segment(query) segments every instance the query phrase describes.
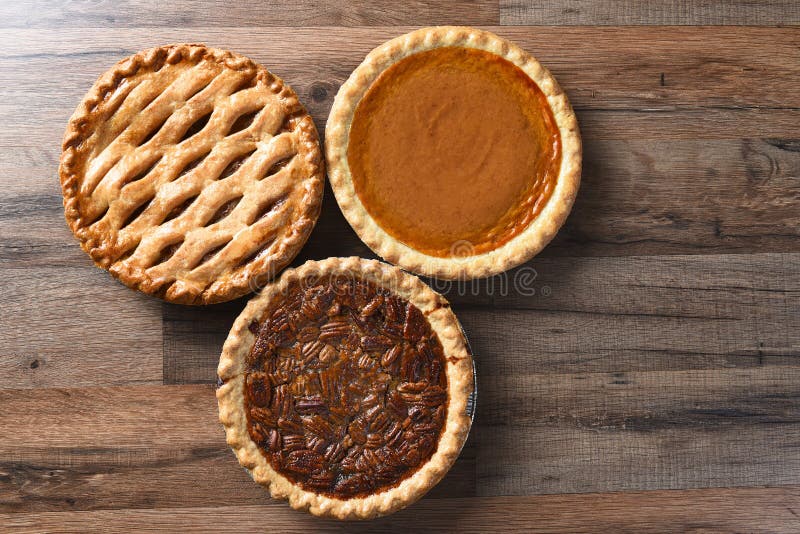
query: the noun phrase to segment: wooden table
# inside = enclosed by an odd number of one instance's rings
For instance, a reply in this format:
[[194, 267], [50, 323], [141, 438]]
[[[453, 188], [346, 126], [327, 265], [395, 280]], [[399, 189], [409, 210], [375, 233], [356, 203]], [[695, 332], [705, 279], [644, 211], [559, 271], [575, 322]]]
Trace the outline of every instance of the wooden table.
[[[800, 531], [800, 47], [800, 30], [800, 7], [797, 2], [678, 2], [544, 1], [531, 8], [515, 0], [441, 3], [421, 0], [406, 3], [357, 1], [347, 8], [332, 0], [303, 5], [285, 1], [114, 2], [13, 0], [0, 4], [0, 276], [4, 298], [0, 313], [0, 531], [151, 529], [311, 531], [325, 530], [428, 531], [683, 531], [687, 530]], [[421, 26], [456, 22], [488, 28], [522, 45], [552, 70], [576, 107], [585, 143], [584, 181], [571, 218], [552, 244], [536, 259], [509, 274], [510, 290], [504, 294], [500, 283], [444, 287], [471, 340], [478, 365], [478, 412], [470, 438], [451, 474], [420, 503], [389, 518], [353, 526], [314, 518], [269, 498], [238, 465], [218, 424], [213, 382], [220, 346], [245, 300], [203, 309], [172, 305], [132, 292], [92, 265], [64, 224], [57, 174], [60, 140], [67, 118], [96, 77], [117, 60], [140, 49], [169, 42], [203, 42], [245, 53], [285, 79], [296, 89], [322, 129], [336, 90], [370, 49], [389, 38]], [[347, 225], [328, 189], [323, 216], [297, 262], [334, 255], [373, 256]]]

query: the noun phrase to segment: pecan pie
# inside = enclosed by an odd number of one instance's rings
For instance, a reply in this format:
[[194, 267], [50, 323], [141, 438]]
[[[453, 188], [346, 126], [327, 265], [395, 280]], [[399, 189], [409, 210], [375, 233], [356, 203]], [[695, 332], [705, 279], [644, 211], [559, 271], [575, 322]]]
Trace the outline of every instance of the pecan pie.
[[445, 278], [471, 278], [496, 274], [530, 259], [552, 239], [571, 209], [580, 182], [581, 146], [577, 122], [567, 98], [550, 73], [519, 47], [486, 31], [459, 27], [438, 27], [419, 30], [392, 40], [372, 51], [338, 92], [326, 128], [326, 150], [330, 180], [343, 213], [364, 242], [385, 259], [415, 272]]
[[67, 223], [93, 261], [129, 286], [179, 304], [205, 304], [229, 300], [250, 292], [254, 277], [273, 276], [293, 259], [306, 240], [320, 213], [324, 169], [314, 123], [289, 86], [258, 64], [238, 54], [199, 45], [183, 44], [144, 50], [116, 64], [95, 83], [71, 118], [64, 138], [60, 172]]
[[331, 258], [289, 270], [250, 302], [236, 321], [223, 348], [218, 371], [221, 384], [217, 391], [221, 421], [226, 428], [227, 440], [243, 466], [277, 498], [288, 498], [293, 507], [336, 518], [369, 518], [391, 513], [415, 501], [442, 478], [458, 455], [469, 430], [468, 399], [473, 387], [472, 360], [459, 324], [445, 299], [412, 275], [374, 260]]

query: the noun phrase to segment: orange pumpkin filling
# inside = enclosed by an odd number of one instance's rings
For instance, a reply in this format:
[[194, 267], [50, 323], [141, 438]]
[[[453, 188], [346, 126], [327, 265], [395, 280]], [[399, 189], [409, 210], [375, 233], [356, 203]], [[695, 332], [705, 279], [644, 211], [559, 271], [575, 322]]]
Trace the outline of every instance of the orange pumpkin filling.
[[537, 217], [553, 192], [561, 164], [561, 140], [553, 114], [541, 89], [518, 67], [496, 54], [471, 48], [443, 47], [415, 54], [393, 64], [375, 80], [357, 106], [349, 133], [348, 161], [357, 195], [372, 218], [390, 235], [412, 248], [431, 256], [446, 257], [483, 253], [498, 248], [523, 231]]

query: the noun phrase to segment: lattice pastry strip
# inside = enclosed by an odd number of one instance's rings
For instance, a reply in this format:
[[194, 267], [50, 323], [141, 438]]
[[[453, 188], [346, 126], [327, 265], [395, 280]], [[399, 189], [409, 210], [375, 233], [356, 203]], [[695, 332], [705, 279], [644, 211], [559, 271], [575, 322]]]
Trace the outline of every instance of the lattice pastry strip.
[[[174, 143], [183, 132], [178, 130], [187, 128], [204, 114], [210, 111], [215, 103], [207, 96], [241, 78], [235, 74], [219, 75], [216, 79], [200, 74], [194, 76], [196, 69], [185, 73], [152, 102], [147, 107], [149, 113], [139, 113], [119, 136], [114, 139], [95, 156], [87, 172], [82, 192], [91, 195], [95, 187], [102, 181], [113, 179], [114, 175], [125, 172], [124, 162], [114, 173], [115, 167], [120, 160], [131, 157], [129, 150], [133, 147], [136, 152], [159, 152]], [[93, 207], [109, 199], [92, 195], [91, 199]], [[191, 96], [208, 82], [212, 82], [197, 95]]]
[[[183, 243], [168, 261], [148, 269], [152, 277], [161, 279], [166, 273], [187, 272], [193, 273], [201, 258], [211, 250], [232, 241], [235, 235], [245, 229], [264, 228], [263, 237], [244, 243], [235, 243], [246, 248], [236, 253], [235, 247], [226, 247], [217, 254], [213, 262], [218, 270], [227, 263], [228, 258], [240, 260], [248, 256], [284, 223], [290, 205], [283, 201], [270, 218], [256, 222], [260, 210], [275, 203], [290, 192], [294, 181], [291, 173], [298, 166], [284, 168], [268, 180], [252, 183], [252, 177], [264, 173], [276, 156], [268, 153], [261, 157], [254, 154], [236, 173], [225, 179], [229, 183], [217, 182], [209, 185], [183, 214], [144, 238], [136, 252], [142, 251], [141, 256], [135, 255], [125, 261], [143, 268], [149, 268], [157, 257], [154, 252], [160, 253], [164, 243], [175, 240], [179, 236], [185, 236]], [[208, 227], [202, 227], [203, 222], [210, 220], [215, 212], [213, 203], [201, 201], [206, 192], [217, 198], [225, 198], [217, 189], [224, 189], [230, 194], [241, 196], [238, 204], [228, 216]], [[213, 267], [203, 264], [203, 272], [207, 272]], [[197, 281], [198, 275], [187, 277]]]
[[[210, 150], [216, 143], [222, 139], [240, 113], [233, 102], [215, 101], [201, 94], [212, 89], [225, 89], [215, 82], [221, 79], [221, 75], [205, 89], [169, 116], [153, 138], [124, 155], [102, 176], [92, 195], [93, 207], [97, 211], [108, 206], [109, 202], [119, 194], [119, 189], [135, 177], [133, 173], [162, 159], [167, 162], [166, 171], [176, 169], [175, 161], [170, 166], [171, 158], [167, 157], [180, 153], [184, 148], [191, 145], [190, 150], [201, 152]], [[182, 143], [178, 142], [186, 132], [187, 124], [191, 125], [213, 111], [210, 120], [204, 129]], [[118, 137], [94, 161], [102, 162], [121, 152], [119, 145], [128, 142]], [[263, 95], [260, 99], [256, 96], [250, 106], [257, 105], [262, 108], [268, 101]], [[158, 126], [149, 121], [143, 128], [149, 131], [156, 130]], [[170, 108], [177, 106], [178, 102], [165, 102], [160, 106]], [[136, 120], [130, 127], [137, 128]], [[231, 82], [236, 82], [235, 77]]]
[[[127, 196], [130, 200], [126, 205], [120, 205], [120, 210], [109, 223], [119, 232], [118, 245], [126, 250], [132, 245], [131, 239], [138, 239], [143, 229], [162, 223], [165, 216], [189, 198], [198, 196], [207, 186], [209, 190], [204, 192], [202, 200], [208, 203], [224, 195], [226, 188], [236, 188], [239, 184], [236, 179], [231, 180], [225, 176], [227, 170], [234, 164], [241, 164], [240, 158], [254, 153], [258, 146], [256, 142], [242, 137], [246, 132], [232, 138], [225, 138], [218, 142], [201, 138], [196, 141], [203, 160], [198, 166], [187, 172], [187, 168], [195, 154], [194, 150], [189, 157], [179, 159], [175, 157], [166, 159], [176, 162], [171, 165], [167, 162], [159, 172], [150, 173], [141, 180], [127, 186], [130, 190]], [[129, 217], [136, 208], [142, 206], [147, 202], [151, 202], [142, 213], [128, 224], [124, 224], [123, 217]], [[283, 144], [292, 143], [290, 134], [284, 134], [274, 140]], [[242, 177], [251, 170], [251, 166], [246, 166], [235, 174]], [[274, 121], [260, 120], [254, 127], [262, 126]], [[255, 133], [262, 137], [271, 137], [256, 129]], [[202, 225], [208, 221], [199, 220], [195, 222]], [[214, 184], [221, 179], [225, 179], [224, 183]], [[174, 151], [180, 151], [180, 147], [176, 146]], [[201, 154], [209, 150], [208, 155]]]
[[95, 262], [130, 286], [175, 302], [198, 304], [229, 300], [250, 291], [255, 277], [273, 276], [297, 254], [318, 217], [322, 191], [323, 171], [315, 125], [290, 88], [262, 67], [237, 54], [196, 45], [177, 45], [147, 50], [122, 61], [100, 78], [73, 115], [65, 135], [60, 171], [67, 222]]

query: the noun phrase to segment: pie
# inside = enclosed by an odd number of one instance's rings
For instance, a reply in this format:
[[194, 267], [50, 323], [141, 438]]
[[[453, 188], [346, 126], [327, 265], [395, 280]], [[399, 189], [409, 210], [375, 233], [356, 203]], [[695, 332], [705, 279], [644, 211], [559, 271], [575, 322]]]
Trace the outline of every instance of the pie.
[[59, 171], [67, 223], [93, 261], [130, 287], [181, 304], [207, 304], [229, 300], [250, 292], [258, 279], [271, 278], [297, 255], [317, 220], [321, 203], [324, 169], [315, 125], [291, 88], [266, 69], [241, 55], [200, 45], [180, 44], [145, 50], [119, 62], [96, 81], [71, 118], [65, 134]]
[[326, 128], [326, 152], [329, 176], [339, 207], [362, 240], [382, 258], [417, 273], [449, 279], [483, 277], [501, 272], [529, 260], [552, 239], [571, 209], [580, 182], [581, 144], [576, 118], [566, 96], [550, 73], [521, 48], [491, 33], [461, 26], [425, 28], [394, 39], [373, 50], [342, 86], [335, 99]]
[[221, 421], [226, 429], [227, 441], [256, 482], [269, 488], [274, 498], [287, 498], [292, 506], [318, 515], [346, 519], [364, 519], [389, 514], [417, 500], [443, 477], [458, 456], [471, 426], [467, 405], [474, 386], [472, 359], [457, 319], [444, 298], [415, 277], [385, 263], [357, 258], [331, 258], [288, 270], [253, 299], [237, 319], [225, 343], [218, 367], [219, 383], [217, 394]]

